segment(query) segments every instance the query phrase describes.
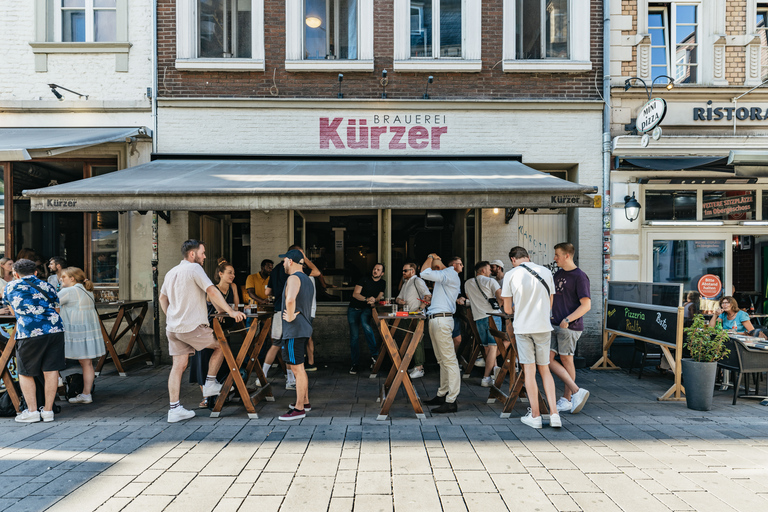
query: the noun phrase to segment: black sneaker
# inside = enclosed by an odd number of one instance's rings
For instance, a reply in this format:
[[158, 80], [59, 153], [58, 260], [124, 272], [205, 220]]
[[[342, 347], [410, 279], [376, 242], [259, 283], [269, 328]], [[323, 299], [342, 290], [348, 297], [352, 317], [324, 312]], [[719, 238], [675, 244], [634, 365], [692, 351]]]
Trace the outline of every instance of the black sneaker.
[[315, 364], [305, 363], [304, 365], [305, 371], [311, 372], [313, 371], [317, 371], [317, 367]]
[[351, 375], [356, 375], [359, 371], [359, 366], [356, 364], [350, 368], [349, 373]]
[[455, 402], [452, 403], [446, 402], [436, 408], [430, 410], [434, 414], [454, 413], [457, 412], [457, 403]]
[[439, 396], [437, 395], [431, 399], [423, 401], [423, 404], [428, 405], [442, 405], [446, 403], [446, 399], [445, 396]]
[[370, 369], [373, 369], [375, 366], [377, 362], [377, 357], [373, 357], [372, 356], [371, 361]]

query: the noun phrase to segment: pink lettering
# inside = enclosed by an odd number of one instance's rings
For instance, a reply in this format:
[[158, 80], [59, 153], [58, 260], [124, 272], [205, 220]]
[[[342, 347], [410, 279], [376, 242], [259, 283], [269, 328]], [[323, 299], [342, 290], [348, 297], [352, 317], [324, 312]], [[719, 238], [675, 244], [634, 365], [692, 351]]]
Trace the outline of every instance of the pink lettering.
[[380, 149], [380, 136], [388, 131], [386, 126], [372, 126], [370, 129], [370, 145], [371, 149]]
[[389, 131], [394, 133], [394, 134], [389, 144], [389, 150], [402, 149], [406, 149], [406, 142], [400, 142], [404, 136], [406, 131], [406, 126], [390, 126]]
[[355, 129], [356, 120], [349, 120], [347, 130], [347, 144], [350, 149], [363, 149], [368, 148], [368, 132], [367, 121], [361, 118], [360, 122], [359, 133], [359, 137], [356, 137], [356, 127]]
[[446, 126], [435, 126], [431, 128], [431, 148], [434, 150], [440, 150], [440, 135], [447, 133], [448, 127]]
[[345, 149], [344, 144], [337, 131], [343, 119], [344, 118], [334, 118], [333, 121], [329, 122], [329, 118], [320, 117], [320, 149], [330, 149], [330, 143], [333, 143], [334, 147], [338, 149]]
[[409, 129], [408, 137], [409, 145], [414, 149], [422, 149], [426, 148], [429, 144], [429, 131], [425, 127], [421, 126], [415, 126]]

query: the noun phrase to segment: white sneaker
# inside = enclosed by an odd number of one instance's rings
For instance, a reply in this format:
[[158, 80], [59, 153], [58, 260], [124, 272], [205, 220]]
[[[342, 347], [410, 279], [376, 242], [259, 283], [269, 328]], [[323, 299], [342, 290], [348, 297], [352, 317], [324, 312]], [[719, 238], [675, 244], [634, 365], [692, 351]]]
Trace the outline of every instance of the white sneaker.
[[290, 382], [286, 382], [285, 389], [288, 390], [295, 390], [296, 388], [296, 382], [294, 381]]
[[423, 368], [414, 368], [409, 374], [409, 375], [411, 379], [415, 379], [424, 377], [424, 372]]
[[32, 423], [41, 421], [41, 417], [39, 411], [31, 411], [26, 409], [20, 413], [15, 417], [15, 421], [21, 423]]
[[527, 414], [520, 419], [522, 423], [536, 429], [542, 429], [542, 420], [541, 416], [536, 417], [532, 417], [532, 413], [529, 407]]
[[202, 389], [202, 393], [204, 398], [212, 396], [217, 396], [220, 392], [222, 388], [222, 384], [216, 381], [212, 382], [206, 382]]
[[167, 421], [170, 423], [173, 423], [193, 418], [196, 416], [195, 412], [187, 410], [182, 406], [173, 409], [169, 409]]
[[485, 363], [486, 365], [484, 358], [481, 356], [477, 358], [477, 359], [474, 366], [479, 367], [485, 367]]
[[481, 380], [481, 387], [488, 387], [492, 386], [493, 382], [493, 378], [489, 376], [487, 377], [483, 377]]
[[572, 409], [572, 405], [571, 401], [563, 397], [561, 397], [557, 402], [556, 406], [557, 408], [558, 413], [564, 412], [568, 412]]
[[76, 404], [88, 404], [92, 403], [92, 396], [90, 395], [79, 394], [75, 397], [73, 397], [68, 400], [69, 403]]
[[40, 415], [41, 417], [43, 422], [53, 422], [54, 420], [54, 413], [51, 409], [51, 411], [40, 410]]
[[562, 427], [562, 424], [561, 419], [559, 414], [551, 414], [549, 420], [550, 427], [558, 428]]
[[580, 388], [577, 392], [572, 395], [571, 404], [571, 413], [575, 414], [581, 411], [585, 404], [590, 394], [588, 390], [584, 388]]

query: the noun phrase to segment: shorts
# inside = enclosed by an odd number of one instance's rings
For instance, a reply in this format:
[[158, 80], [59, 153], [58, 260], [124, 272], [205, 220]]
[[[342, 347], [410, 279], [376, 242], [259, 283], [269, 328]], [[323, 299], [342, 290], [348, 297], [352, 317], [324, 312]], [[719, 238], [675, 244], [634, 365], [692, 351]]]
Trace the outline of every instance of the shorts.
[[304, 364], [305, 358], [305, 347], [309, 337], [302, 337], [300, 338], [294, 338], [279, 340], [281, 341], [282, 357], [286, 364], [291, 365], [297, 365]]
[[66, 367], [65, 354], [64, 332], [58, 332], [27, 338], [18, 339], [16, 343], [17, 368], [19, 375], [31, 377], [42, 376], [42, 372], [61, 371]]
[[551, 340], [551, 332], [545, 332], [541, 333], [516, 334], [518, 357], [520, 364], [536, 364], [542, 366], [549, 364], [549, 351]]
[[563, 329], [558, 326], [553, 326], [553, 331], [551, 334], [551, 346], [550, 350], [564, 356], [573, 356], [575, 353], [576, 345], [578, 340], [582, 334], [582, 331], [577, 331], [569, 329]]
[[207, 348], [214, 348], [218, 346], [218, 342], [213, 330], [207, 325], [201, 325], [192, 331], [185, 333], [179, 333], [166, 331], [169, 344], [169, 356], [175, 356], [190, 355], [197, 351]]
[[455, 338], [461, 335], [461, 321], [458, 317], [454, 317], [454, 324], [452, 334], [452, 338]]
[[283, 342], [282, 337], [282, 311], [273, 313], [271, 332], [272, 346], [281, 347]]
[[480, 344], [485, 347], [491, 346], [495, 346], [496, 342], [494, 337], [490, 334], [489, 326], [490, 316], [482, 319], [475, 321], [479, 337]]

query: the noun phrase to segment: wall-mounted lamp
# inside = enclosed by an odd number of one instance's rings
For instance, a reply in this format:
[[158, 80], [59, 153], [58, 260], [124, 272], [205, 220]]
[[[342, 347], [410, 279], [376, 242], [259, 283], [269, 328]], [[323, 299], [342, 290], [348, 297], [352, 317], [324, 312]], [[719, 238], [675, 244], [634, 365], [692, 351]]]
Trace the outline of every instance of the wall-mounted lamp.
[[654, 84], [660, 78], [666, 78], [668, 81], [665, 86], [667, 90], [672, 90], [674, 87], [674, 80], [671, 76], [665, 75], [659, 75], [652, 80], [651, 86], [649, 91], [647, 84], [644, 80], [637, 76], [631, 77], [625, 80], [624, 90], [627, 91], [634, 85], [631, 81], [637, 81], [641, 82], [645, 89], [649, 102], [652, 97]]
[[56, 90], [61, 89], [74, 94], [78, 95], [78, 97], [88, 99], [88, 96], [66, 88], [56, 84], [48, 84], [52, 92], [56, 97], [59, 101], [63, 101], [63, 95]]
[[387, 98], [386, 87], [388, 83], [387, 71], [385, 68], [382, 72], [382, 79], [381, 77], [380, 83], [383, 89], [381, 97], [382, 99], [386, 99]]
[[341, 99], [342, 97], [343, 99], [343, 94], [341, 91], [342, 84], [343, 78], [343, 74], [339, 73], [338, 76], [338, 78], [339, 88], [337, 97]]
[[433, 76], [429, 76], [427, 82], [427, 83], [423, 97], [423, 99], [429, 99], [430, 97], [428, 93], [428, 91], [429, 85], [433, 83]]
[[311, 28], [319, 28], [322, 24], [322, 20], [319, 16], [310, 15], [306, 16], [305, 21], [306, 25]]
[[631, 223], [638, 219], [640, 213], [641, 205], [637, 200], [634, 191], [631, 197], [627, 195], [624, 199], [625, 204], [624, 207], [625, 216]]

